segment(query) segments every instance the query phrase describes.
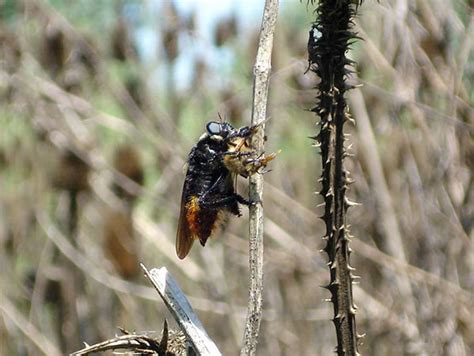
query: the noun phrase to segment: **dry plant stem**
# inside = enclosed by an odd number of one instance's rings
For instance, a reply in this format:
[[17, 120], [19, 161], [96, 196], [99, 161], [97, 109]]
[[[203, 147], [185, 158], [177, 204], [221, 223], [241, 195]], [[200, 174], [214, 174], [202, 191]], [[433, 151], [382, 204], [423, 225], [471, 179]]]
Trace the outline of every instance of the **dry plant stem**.
[[[79, 356], [88, 355], [94, 353], [103, 352], [109, 350], [134, 350], [129, 353], [139, 354], [136, 349], [142, 350], [140, 354], [144, 355], [149, 354], [153, 355], [156, 354], [151, 346], [153, 342], [154, 340], [149, 337], [145, 334], [133, 334], [129, 335], [124, 335], [116, 337], [112, 339], [89, 346], [86, 347], [78, 351], [71, 353], [70, 356]], [[126, 354], [123, 351], [119, 352], [118, 351], [114, 354]], [[146, 353], [142, 351], [146, 349]]]
[[330, 291], [334, 312], [333, 321], [336, 329], [337, 345], [336, 351], [338, 355], [358, 355], [358, 336], [356, 330], [356, 307], [353, 301], [352, 286], [354, 278], [353, 269], [350, 265], [350, 235], [346, 220], [346, 211], [352, 205], [345, 195], [351, 181], [343, 164], [346, 153], [344, 131], [344, 123], [350, 119], [344, 94], [351, 87], [345, 82], [349, 71], [346, 66], [353, 63], [346, 57], [350, 41], [354, 40], [355, 34], [350, 30], [359, 1], [339, 0], [320, 0], [316, 10], [317, 18], [311, 29], [308, 47], [310, 70], [320, 77], [318, 101], [313, 110], [320, 118], [320, 132], [315, 138], [321, 150], [322, 164], [321, 187], [320, 194], [324, 200], [324, 213], [322, 217], [327, 229], [324, 238], [326, 245], [324, 249], [328, 256], [328, 265], [330, 273], [330, 281], [326, 288]]
[[[365, 109], [365, 103], [360, 91], [354, 90], [350, 96], [352, 107], [357, 118], [358, 125], [357, 126], [360, 133], [360, 140], [362, 149], [368, 168], [376, 199], [379, 207], [381, 223], [384, 233], [384, 247], [388, 254], [395, 257], [396, 260], [406, 262], [407, 260], [403, 247], [403, 242], [390, 195], [384, 176], [380, 158], [376, 146], [375, 138], [368, 115]], [[414, 303], [413, 293], [409, 279], [406, 274], [399, 272], [394, 281], [398, 284], [398, 288], [403, 299], [408, 316], [413, 319], [416, 314], [416, 307]]]
[[[29, 340], [36, 345], [39, 350], [46, 355], [58, 356], [62, 354], [51, 341], [43, 334], [28, 320], [21, 314], [5, 295], [0, 294], [0, 314], [2, 318], [10, 320], [25, 336]], [[1, 347], [0, 351], [2, 351]]]
[[[249, 259], [250, 279], [248, 309], [241, 355], [254, 355], [256, 351], [262, 311], [263, 273], [263, 209], [262, 204], [250, 207], [249, 228]], [[260, 129], [254, 135], [252, 144], [258, 152], [263, 152], [264, 136], [269, 78], [271, 67], [271, 57], [273, 42], [273, 36], [278, 10], [279, 0], [266, 0], [264, 10], [254, 71], [253, 103], [251, 125], [260, 125]], [[263, 176], [255, 173], [250, 179], [249, 195], [252, 201], [262, 201], [263, 185]]]
[[[132, 295], [147, 300], [156, 300], [156, 296], [155, 289], [124, 280], [115, 276], [96, 266], [95, 263], [88, 258], [73, 246], [54, 224], [42, 213], [38, 213], [36, 217], [39, 224], [43, 231], [64, 256], [87, 276], [99, 284], [120, 294]], [[229, 304], [207, 299], [192, 297], [187, 298], [192, 302], [196, 309], [207, 312], [215, 313], [219, 315], [228, 315], [231, 311]], [[239, 317], [245, 313], [245, 307], [238, 307]], [[159, 236], [164, 236], [162, 232], [159, 232]], [[200, 281], [202, 278], [200, 277], [196, 280]]]
[[184, 294], [175, 280], [165, 267], [148, 271], [143, 264], [141, 266], [144, 271], [146, 276], [150, 281], [158, 292], [173, 316], [186, 336], [193, 346], [194, 350], [200, 355], [205, 356], [217, 356], [221, 354], [214, 342], [210, 339], [205, 330]]

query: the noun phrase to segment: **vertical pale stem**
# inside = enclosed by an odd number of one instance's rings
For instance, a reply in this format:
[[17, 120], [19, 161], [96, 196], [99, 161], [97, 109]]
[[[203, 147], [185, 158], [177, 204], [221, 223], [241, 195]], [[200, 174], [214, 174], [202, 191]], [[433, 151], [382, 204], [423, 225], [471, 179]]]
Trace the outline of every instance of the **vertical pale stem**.
[[[249, 237], [249, 259], [250, 279], [248, 309], [241, 355], [254, 355], [256, 351], [262, 311], [263, 273], [263, 208], [261, 203], [250, 208]], [[271, 56], [273, 41], [273, 36], [278, 10], [279, 0], [266, 0], [263, 16], [259, 42], [254, 70], [254, 81], [252, 115], [251, 124], [260, 126], [253, 138], [252, 144], [258, 152], [263, 152], [264, 140], [264, 135], [269, 79], [271, 68]], [[263, 183], [263, 176], [255, 173], [250, 179], [249, 195], [252, 201], [262, 201]]]

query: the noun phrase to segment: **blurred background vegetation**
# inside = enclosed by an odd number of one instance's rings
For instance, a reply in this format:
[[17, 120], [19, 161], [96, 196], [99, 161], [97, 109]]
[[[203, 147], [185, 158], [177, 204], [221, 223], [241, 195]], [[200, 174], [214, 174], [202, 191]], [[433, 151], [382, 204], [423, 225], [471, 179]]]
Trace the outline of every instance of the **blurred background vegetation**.
[[[139, 261], [150, 267], [166, 266], [182, 286], [211, 337], [225, 355], [237, 354], [241, 343], [248, 291], [247, 216], [230, 219], [222, 232], [203, 249], [196, 245], [184, 262], [175, 257], [174, 244], [186, 155], [209, 121], [221, 115], [237, 127], [250, 123], [253, 63], [255, 56], [263, 2], [160, 1], [114, 0], [2, 0], [0, 10], [0, 355], [64, 354], [79, 349], [84, 341], [90, 344], [113, 337], [118, 326], [159, 336], [164, 318], [172, 319], [138, 268]], [[345, 161], [355, 181], [348, 195], [362, 205], [348, 212], [354, 236], [352, 263], [361, 279], [353, 294], [358, 305], [358, 331], [367, 333], [361, 351], [368, 355], [472, 355], [474, 351], [474, 55], [474, 2], [458, 0], [364, 1], [354, 28], [364, 40], [354, 44], [350, 56], [359, 63], [350, 81], [362, 85], [347, 96], [356, 125], [346, 127], [354, 156]], [[265, 296], [259, 355], [328, 355], [336, 344], [330, 304], [322, 302], [330, 295], [319, 286], [328, 282], [326, 256], [320, 253], [324, 224], [318, 219], [320, 159], [308, 138], [317, 132], [316, 117], [306, 110], [314, 106], [316, 78], [307, 71], [306, 46], [313, 8], [304, 2], [282, 1], [275, 39], [270, 90], [267, 151], [283, 150], [265, 177]], [[239, 181], [239, 191], [246, 195], [246, 181]]]

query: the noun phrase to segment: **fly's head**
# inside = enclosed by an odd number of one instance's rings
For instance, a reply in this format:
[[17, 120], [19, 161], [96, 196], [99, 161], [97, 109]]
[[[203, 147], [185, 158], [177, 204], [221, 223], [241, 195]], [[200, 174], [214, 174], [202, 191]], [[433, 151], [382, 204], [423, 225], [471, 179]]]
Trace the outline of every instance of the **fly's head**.
[[206, 126], [206, 133], [204, 134], [208, 137], [213, 141], [224, 141], [236, 131], [233, 127], [233, 126], [226, 122], [218, 122], [210, 121]]

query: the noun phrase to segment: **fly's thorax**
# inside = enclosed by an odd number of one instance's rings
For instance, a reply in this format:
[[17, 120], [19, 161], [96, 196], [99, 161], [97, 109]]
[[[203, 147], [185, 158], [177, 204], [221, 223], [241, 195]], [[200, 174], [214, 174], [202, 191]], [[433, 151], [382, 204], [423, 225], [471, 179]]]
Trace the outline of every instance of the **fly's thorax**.
[[209, 136], [206, 133], [193, 148], [188, 157], [188, 171], [190, 168], [193, 173], [206, 175], [207, 174], [212, 174], [214, 170], [219, 168], [222, 164], [220, 159], [222, 154], [226, 150], [226, 146], [224, 140], [214, 140]]

